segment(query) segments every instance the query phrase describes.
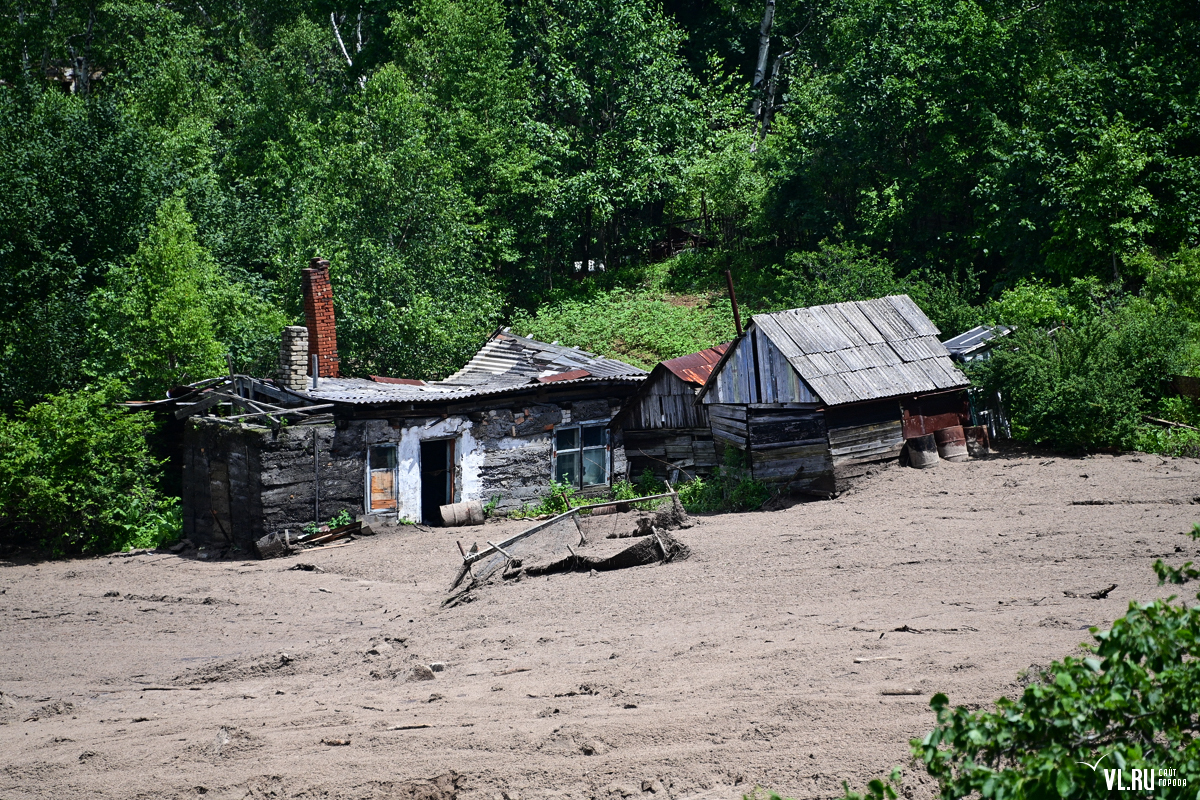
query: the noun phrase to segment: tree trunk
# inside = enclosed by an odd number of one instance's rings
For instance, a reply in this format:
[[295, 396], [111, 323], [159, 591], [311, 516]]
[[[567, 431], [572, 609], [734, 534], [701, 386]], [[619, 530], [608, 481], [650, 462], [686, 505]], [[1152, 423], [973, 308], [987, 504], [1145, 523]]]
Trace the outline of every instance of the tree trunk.
[[752, 88], [761, 88], [765, 77], [769, 53], [769, 45], [775, 7], [775, 0], [767, 0], [760, 29], [760, 44], [758, 58]]

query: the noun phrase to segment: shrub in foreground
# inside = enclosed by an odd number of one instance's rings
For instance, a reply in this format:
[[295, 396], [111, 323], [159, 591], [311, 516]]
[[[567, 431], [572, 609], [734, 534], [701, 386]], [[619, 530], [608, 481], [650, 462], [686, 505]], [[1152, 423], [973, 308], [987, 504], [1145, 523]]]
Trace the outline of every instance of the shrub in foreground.
[[129, 547], [157, 546], [178, 535], [181, 522], [176, 499], [164, 499], [156, 489], [161, 465], [150, 453], [145, 437], [155, 424], [148, 413], [131, 413], [113, 405], [120, 388], [113, 384], [97, 390], [58, 395], [12, 416], [0, 416], [0, 544], [7, 549], [38, 549], [54, 555], [101, 553]]

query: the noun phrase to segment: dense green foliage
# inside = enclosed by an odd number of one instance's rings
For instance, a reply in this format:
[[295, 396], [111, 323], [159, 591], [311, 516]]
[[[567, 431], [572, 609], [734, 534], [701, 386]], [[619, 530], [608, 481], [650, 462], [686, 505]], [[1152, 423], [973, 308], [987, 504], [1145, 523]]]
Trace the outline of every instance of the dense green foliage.
[[[499, 322], [648, 363], [729, 337], [727, 306], [711, 304], [732, 268], [748, 312], [906, 290], [949, 332], [982, 320], [981, 304], [1024, 279], [1101, 278], [1137, 292], [1155, 263], [1168, 263], [1200, 236], [1200, 139], [1194, 126], [1200, 70], [1187, 45], [1200, 30], [1191, 4], [1065, 0], [1044, 3], [853, 0], [780, 7], [772, 33], [771, 59], [782, 58], [773, 127], [765, 139], [750, 109], [760, 3], [628, 0], [376, 0], [368, 5], [80, 3], [21, 0], [4, 12], [0, 33], [0, 256], [0, 403], [27, 402], [112, 375], [142, 395], [219, 368], [225, 354], [265, 374], [271, 335], [300, 312], [298, 270], [316, 253], [331, 260], [345, 370], [436, 377], [453, 370]], [[653, 242], [679, 242], [683, 231], [706, 246], [653, 268]], [[601, 278], [573, 266], [591, 260], [608, 266]]]
[[[1173, 603], [1173, 599], [1131, 604], [1125, 616], [1116, 620], [1108, 631], [1090, 628], [1094, 642], [1083, 646], [1088, 655], [1057, 660], [1030, 680], [1020, 698], [999, 698], [993, 711], [951, 707], [945, 694], [935, 694], [930, 702], [937, 716], [937, 726], [923, 738], [911, 740], [913, 756], [937, 782], [943, 800], [975, 796], [998, 800], [1033, 800], [1037, 798], [1106, 798], [1112, 796], [1116, 770], [1124, 770], [1120, 782], [1128, 789], [1132, 781], [1131, 770], [1155, 770], [1157, 788], [1146, 797], [1195, 797], [1200, 778], [1200, 606]], [[898, 771], [887, 781], [873, 780], [864, 794], [846, 790], [847, 800], [879, 800], [897, 797]], [[1189, 562], [1181, 568], [1166, 566], [1161, 560], [1154, 565], [1161, 582], [1184, 583], [1200, 576]], [[1200, 539], [1200, 524], [1191, 535]]]
[[151, 454], [145, 437], [153, 425], [148, 413], [131, 414], [112, 406], [122, 388], [112, 382], [104, 389], [54, 396], [24, 412], [0, 417], [0, 547], [33, 546], [54, 554], [103, 553], [126, 547], [154, 547], [177, 535], [180, 524], [176, 500], [162, 498], [157, 491], [158, 463]]
[[[688, 0], [412, 0], [276, 3], [14, 0], [0, 18], [0, 411], [116, 379], [124, 396], [159, 397], [172, 385], [222, 372], [227, 355], [238, 369], [270, 375], [279, 329], [301, 316], [299, 270], [316, 254], [330, 259], [343, 372], [437, 378], [456, 370], [498, 324], [646, 365], [728, 340], [733, 333], [723, 274], [732, 270], [745, 316], [760, 311], [906, 291], [948, 335], [984, 321], [1017, 323], [1021, 350], [1000, 360], [986, 379], [1012, 396], [1019, 434], [1061, 446], [1140, 446], [1185, 451], [1189, 434], [1145, 427], [1143, 414], [1194, 420], [1162, 392], [1163, 369], [1200, 375], [1200, 249], [1200, 62], [1191, 54], [1200, 26], [1194, 3], [1102, 0], [839, 0], [778, 6], [768, 62], [780, 69], [769, 135], [751, 109], [767, 95], [753, 85], [762, 0], [717, 4]], [[1075, 303], [1079, 291], [1106, 301]]]

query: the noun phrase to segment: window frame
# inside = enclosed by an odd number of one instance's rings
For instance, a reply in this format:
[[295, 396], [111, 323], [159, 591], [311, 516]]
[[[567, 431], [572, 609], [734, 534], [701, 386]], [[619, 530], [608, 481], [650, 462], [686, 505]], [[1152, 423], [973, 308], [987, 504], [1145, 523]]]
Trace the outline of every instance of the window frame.
[[[558, 463], [560, 454], [578, 453], [578, 477], [571, 484], [575, 490], [582, 491], [600, 486], [611, 486], [612, 474], [612, 461], [611, 438], [608, 430], [609, 420], [601, 421], [573, 422], [554, 426], [551, 453], [551, 479], [557, 482], [559, 474]], [[603, 450], [604, 481], [597, 483], [584, 484], [585, 467], [584, 454], [589, 451], [593, 452]], [[559, 432], [571, 429], [576, 432], [577, 447], [559, 449]], [[603, 445], [584, 446], [584, 429], [598, 429], [602, 431]]]
[[[399, 460], [399, 445], [395, 442], [381, 442], [367, 445], [365, 463], [365, 494], [364, 503], [365, 513], [398, 513], [400, 508]], [[372, 451], [381, 448], [388, 448], [394, 453], [394, 463], [391, 468], [393, 477], [393, 507], [374, 508], [372, 502], [372, 468], [371, 455]]]

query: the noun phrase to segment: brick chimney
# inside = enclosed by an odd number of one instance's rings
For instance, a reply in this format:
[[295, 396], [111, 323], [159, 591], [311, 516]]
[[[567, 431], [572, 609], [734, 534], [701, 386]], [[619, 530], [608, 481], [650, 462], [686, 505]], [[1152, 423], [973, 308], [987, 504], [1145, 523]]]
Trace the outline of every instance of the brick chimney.
[[311, 260], [310, 267], [303, 270], [303, 288], [306, 323], [308, 331], [308, 353], [318, 357], [319, 377], [338, 377], [339, 373], [332, 289], [329, 277], [329, 261], [318, 257]]
[[308, 343], [309, 339], [308, 330], [305, 326], [287, 326], [282, 332], [279, 362], [279, 379], [285, 387], [294, 391], [303, 391], [308, 388], [309, 380], [307, 376], [309, 369]]

